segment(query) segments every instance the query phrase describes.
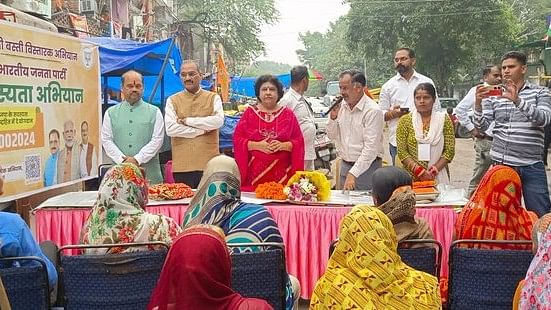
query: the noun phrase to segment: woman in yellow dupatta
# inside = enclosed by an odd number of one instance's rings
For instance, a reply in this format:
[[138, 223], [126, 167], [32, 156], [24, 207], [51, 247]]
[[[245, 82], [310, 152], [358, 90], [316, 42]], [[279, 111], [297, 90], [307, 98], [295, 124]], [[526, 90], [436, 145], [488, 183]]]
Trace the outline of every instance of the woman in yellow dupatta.
[[356, 207], [343, 219], [338, 243], [329, 260], [326, 272], [317, 282], [310, 304], [310, 309], [441, 309], [441, 304], [437, 279], [429, 274], [416, 270], [403, 263], [397, 252], [397, 240], [392, 223], [382, 211], [376, 208], [363, 206]]

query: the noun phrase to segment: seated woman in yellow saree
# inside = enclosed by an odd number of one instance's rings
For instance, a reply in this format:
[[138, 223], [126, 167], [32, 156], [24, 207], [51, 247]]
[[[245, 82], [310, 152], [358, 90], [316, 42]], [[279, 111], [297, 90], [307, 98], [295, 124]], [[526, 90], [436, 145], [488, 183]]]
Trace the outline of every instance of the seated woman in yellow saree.
[[355, 207], [342, 221], [339, 240], [334, 251], [329, 260], [326, 272], [317, 282], [310, 304], [310, 309], [440, 309], [441, 305], [437, 279], [429, 274], [416, 270], [403, 263], [397, 252], [397, 241], [391, 220], [379, 209], [372, 207]]

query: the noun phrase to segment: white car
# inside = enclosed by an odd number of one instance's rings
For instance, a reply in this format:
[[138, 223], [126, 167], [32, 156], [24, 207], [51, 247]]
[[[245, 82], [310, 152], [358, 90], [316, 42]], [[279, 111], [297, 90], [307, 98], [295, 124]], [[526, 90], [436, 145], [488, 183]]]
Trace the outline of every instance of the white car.
[[314, 117], [317, 118], [321, 118], [326, 117], [323, 115], [327, 112], [328, 108], [326, 105], [324, 105], [323, 99], [315, 97], [305, 97], [306, 101], [311, 104], [310, 105], [314, 113]]
[[325, 114], [328, 110], [329, 107], [324, 104], [323, 99], [324, 98], [312, 97], [306, 97], [305, 99], [309, 102], [314, 113], [314, 120], [319, 131], [319, 129], [324, 130], [326, 126], [327, 121], [327, 117]]

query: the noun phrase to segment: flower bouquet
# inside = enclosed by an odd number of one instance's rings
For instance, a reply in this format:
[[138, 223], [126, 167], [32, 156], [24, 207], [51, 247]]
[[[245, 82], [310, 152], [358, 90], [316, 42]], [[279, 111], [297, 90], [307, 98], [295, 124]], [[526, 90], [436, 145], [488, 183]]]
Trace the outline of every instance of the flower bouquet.
[[263, 183], [258, 185], [255, 190], [255, 194], [257, 198], [265, 199], [286, 200], [287, 198], [283, 191], [285, 187], [281, 184], [276, 182], [266, 182], [268, 183]]
[[289, 180], [286, 187], [284, 188], [284, 192], [290, 201], [301, 202], [310, 202], [327, 201], [330, 197], [331, 192], [330, 189], [330, 183], [322, 172], [315, 171], [297, 171]]

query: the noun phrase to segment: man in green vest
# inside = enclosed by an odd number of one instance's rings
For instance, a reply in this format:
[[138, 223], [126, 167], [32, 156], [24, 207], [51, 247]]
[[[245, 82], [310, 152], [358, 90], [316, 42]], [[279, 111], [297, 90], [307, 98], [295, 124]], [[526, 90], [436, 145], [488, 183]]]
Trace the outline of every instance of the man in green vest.
[[143, 168], [150, 184], [163, 183], [158, 153], [162, 145], [164, 136], [164, 123], [161, 111], [156, 107], [142, 100], [144, 86], [143, 75], [131, 69], [122, 75], [121, 91], [123, 96], [123, 101], [107, 110], [104, 116], [101, 137], [102, 144], [106, 153], [115, 163], [119, 164], [124, 162], [131, 163]]
[[201, 74], [197, 62], [187, 60], [182, 64], [180, 75], [185, 90], [177, 93], [169, 97], [166, 102], [165, 117], [167, 135], [171, 137], [173, 174], [175, 181], [184, 183], [195, 189], [198, 185], [208, 161], [219, 154], [219, 136], [218, 129], [224, 124], [224, 115], [222, 103], [220, 96], [213, 92], [200, 89]]

